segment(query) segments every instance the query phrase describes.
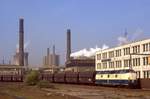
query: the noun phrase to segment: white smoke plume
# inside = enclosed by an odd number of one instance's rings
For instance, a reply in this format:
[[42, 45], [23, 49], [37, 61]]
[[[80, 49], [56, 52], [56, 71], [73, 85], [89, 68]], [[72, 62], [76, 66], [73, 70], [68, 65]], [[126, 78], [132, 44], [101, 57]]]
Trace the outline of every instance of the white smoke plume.
[[138, 30], [137, 28], [135, 32], [131, 34], [130, 38], [128, 38], [128, 35], [126, 31], [124, 36], [121, 36], [117, 38], [119, 42], [119, 45], [125, 44], [130, 42], [133, 41], [140, 39], [141, 39], [141, 37], [144, 32], [143, 33], [142, 29], [138, 28]]
[[143, 30], [139, 28], [132, 34], [131, 42], [132, 41], [134, 41], [142, 37], [140, 36], [145, 33], [143, 31]]
[[109, 46], [105, 44], [104, 43], [101, 49], [103, 50], [106, 49], [110, 48], [109, 47]]
[[128, 41], [127, 37], [120, 36], [119, 38], [118, 36], [119, 45], [125, 44], [129, 42]]
[[119, 41], [119, 45], [122, 45], [128, 43], [128, 34], [126, 29], [125, 28], [125, 32], [123, 36], [119, 36], [117, 39]]
[[73, 53], [72, 52], [70, 56], [75, 58], [82, 57], [82, 56], [85, 57], [90, 57], [95, 56], [96, 51], [97, 51], [109, 48], [109, 45], [108, 47], [105, 43], [102, 47], [103, 48], [98, 48], [97, 46], [94, 48], [90, 48], [89, 50], [85, 48], [79, 51]]
[[[25, 43], [24, 46], [24, 50], [27, 48], [30, 43], [30, 41], [29, 41]], [[19, 52], [19, 44], [17, 44], [16, 47], [16, 52]]]

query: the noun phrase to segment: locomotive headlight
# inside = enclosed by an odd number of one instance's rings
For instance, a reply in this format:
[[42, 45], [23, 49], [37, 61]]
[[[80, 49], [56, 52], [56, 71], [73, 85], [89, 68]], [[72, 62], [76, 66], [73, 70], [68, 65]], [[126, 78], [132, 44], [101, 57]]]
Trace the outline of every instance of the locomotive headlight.
[[89, 77], [88, 81], [92, 81]]

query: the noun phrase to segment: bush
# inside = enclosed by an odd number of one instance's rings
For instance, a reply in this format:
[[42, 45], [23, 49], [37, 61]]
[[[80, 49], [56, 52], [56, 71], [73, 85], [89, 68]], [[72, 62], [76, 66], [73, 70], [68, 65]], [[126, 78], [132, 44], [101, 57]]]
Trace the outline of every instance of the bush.
[[25, 78], [24, 82], [28, 85], [36, 85], [38, 83], [39, 79], [39, 75], [38, 71], [37, 71], [33, 70], [35, 71], [30, 71], [25, 77]]
[[45, 80], [42, 80], [38, 82], [37, 86], [40, 88], [53, 88], [54, 90], [54, 86], [49, 83], [49, 82]]

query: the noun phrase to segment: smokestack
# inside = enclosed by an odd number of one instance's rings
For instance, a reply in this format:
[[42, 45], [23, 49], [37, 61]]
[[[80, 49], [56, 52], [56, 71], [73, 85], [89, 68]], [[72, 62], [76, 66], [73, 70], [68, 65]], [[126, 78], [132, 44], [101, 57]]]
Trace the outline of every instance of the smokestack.
[[55, 55], [55, 45], [53, 45], [53, 55]]
[[52, 65], [55, 66], [56, 66], [56, 60], [55, 49], [55, 45], [53, 45], [53, 49], [52, 60]]
[[19, 20], [19, 64], [20, 66], [24, 66], [24, 20], [25, 19], [21, 18]]
[[49, 65], [49, 62], [50, 50], [51, 49], [47, 48], [47, 63], [45, 64]]
[[11, 60], [9, 60], [9, 65], [11, 65]]
[[5, 61], [3, 56], [2, 64], [5, 64]]
[[27, 52], [25, 52], [24, 55], [24, 65], [27, 66], [29, 65], [28, 61], [28, 57], [29, 53]]
[[71, 48], [71, 30], [69, 29], [67, 29], [67, 50], [66, 57], [66, 61], [69, 61], [70, 60]]
[[47, 48], [47, 56], [51, 55], [50, 54], [50, 50], [51, 49]]

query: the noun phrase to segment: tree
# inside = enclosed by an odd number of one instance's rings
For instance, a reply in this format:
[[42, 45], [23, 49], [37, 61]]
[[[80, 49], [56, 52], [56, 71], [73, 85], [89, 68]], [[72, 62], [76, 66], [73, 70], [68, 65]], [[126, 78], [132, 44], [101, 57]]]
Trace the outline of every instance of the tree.
[[38, 83], [39, 79], [39, 72], [35, 70], [30, 71], [25, 77], [25, 79], [24, 82], [28, 85], [36, 85]]

